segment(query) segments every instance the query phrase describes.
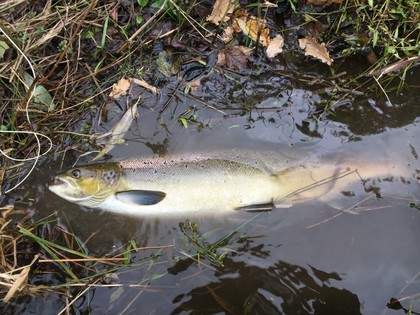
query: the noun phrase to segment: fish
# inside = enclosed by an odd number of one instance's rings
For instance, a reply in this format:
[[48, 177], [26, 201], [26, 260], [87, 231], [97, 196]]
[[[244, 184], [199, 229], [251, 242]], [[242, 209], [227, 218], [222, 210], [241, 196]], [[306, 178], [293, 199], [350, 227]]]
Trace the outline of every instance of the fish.
[[184, 214], [212, 214], [231, 213], [236, 210], [255, 211], [286, 207], [297, 203], [315, 199], [323, 201], [327, 201], [345, 191], [349, 191], [354, 183], [364, 185], [369, 178], [399, 173], [405, 175], [408, 182], [410, 173], [403, 169], [397, 169], [394, 165], [375, 163], [368, 164], [337, 161], [326, 163], [321, 159], [283, 155], [276, 152], [261, 154], [254, 151], [238, 152], [233, 151], [220, 154], [188, 154], [177, 156], [141, 158], [127, 161], [100, 163], [74, 167], [56, 176], [49, 186], [49, 190], [66, 200], [84, 207], [101, 209], [105, 211], [131, 216], [178, 216]]

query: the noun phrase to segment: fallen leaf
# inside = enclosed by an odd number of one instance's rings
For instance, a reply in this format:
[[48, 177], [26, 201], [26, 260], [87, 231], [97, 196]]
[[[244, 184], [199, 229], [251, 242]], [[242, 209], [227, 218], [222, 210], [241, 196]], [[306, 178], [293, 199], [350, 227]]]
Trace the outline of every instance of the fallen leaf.
[[234, 30], [232, 26], [227, 26], [224, 30], [224, 31], [221, 37], [221, 40], [226, 43], [229, 42], [233, 39]]
[[284, 40], [282, 36], [279, 34], [274, 38], [272, 39], [267, 47], [266, 53], [268, 58], [272, 58], [274, 57], [283, 51]]
[[140, 96], [136, 103], [129, 108], [124, 114], [118, 122], [114, 126], [110, 132], [106, 134], [100, 136], [98, 139], [102, 138], [106, 136], [110, 136], [110, 139], [107, 141], [95, 141], [99, 144], [105, 144], [104, 147], [92, 161], [96, 160], [103, 156], [113, 149], [116, 144], [121, 144], [125, 142], [124, 137], [127, 132], [131, 126], [132, 122], [137, 115], [137, 105], [140, 100]]
[[[44, 86], [37, 84], [36, 85], [32, 93], [34, 103], [38, 105], [37, 106], [40, 110], [52, 112], [55, 108], [55, 104], [54, 104], [52, 96]], [[25, 71], [23, 74], [26, 89], [29, 90], [29, 88], [32, 84], [34, 79], [29, 73]]]
[[208, 21], [218, 26], [220, 22], [225, 22], [229, 20], [229, 17], [226, 15], [233, 13], [234, 6], [235, 0], [216, 0], [211, 13], [207, 18], [207, 22]]
[[373, 65], [377, 63], [378, 59], [374, 51], [372, 50], [370, 50], [366, 55], [365, 57], [368, 62]]
[[218, 55], [217, 65], [221, 66], [226, 65], [228, 69], [237, 70], [247, 67], [248, 58], [252, 52], [252, 48], [250, 48], [243, 46], [237, 46], [221, 50]]
[[389, 73], [396, 72], [405, 67], [416, 61], [420, 60], [420, 56], [415, 56], [407, 59], [404, 59], [393, 63], [378, 70], [374, 70], [368, 73], [367, 76], [375, 76], [379, 75], [379, 77], [381, 77]]
[[235, 21], [244, 34], [256, 42], [258, 38], [260, 44], [265, 47], [270, 43], [269, 32], [270, 32], [268, 28], [265, 28], [266, 23], [265, 19], [258, 18], [253, 16], [246, 18], [236, 18]]
[[268, 1], [264, 1], [261, 5], [261, 7], [268, 8], [277, 8], [278, 6], [278, 4], [272, 3]]
[[0, 59], [2, 59], [3, 58], [6, 51], [9, 47], [7, 43], [3, 41], [0, 41]]
[[138, 79], [134, 78], [133, 77], [132, 82], [144, 88], [149, 90], [153, 93], [156, 94], [158, 93], [158, 89], [155, 87], [151, 85], [142, 79]]
[[189, 88], [191, 92], [194, 92], [199, 88], [201, 84], [201, 79], [203, 78], [199, 77], [195, 79], [189, 83]]
[[246, 21], [248, 14], [246, 10], [242, 8], [241, 8], [239, 9], [238, 9], [234, 12], [232, 21], [231, 26], [234, 32], [240, 33], [242, 30], [237, 21], [239, 20], [243, 20]]
[[182, 59], [180, 55], [173, 52], [169, 50], [170, 51], [161, 51], [158, 56], [156, 60], [156, 64], [158, 71], [162, 73], [164, 76], [169, 77], [179, 72], [182, 61]]
[[127, 94], [127, 93], [131, 86], [131, 79], [129, 78], [121, 78], [118, 82], [113, 84], [112, 91], [109, 96], [114, 98], [115, 99], [116, 99], [121, 96]]
[[113, 20], [114, 21], [118, 23], [119, 19], [118, 16], [118, 12], [120, 8], [120, 6], [118, 2], [116, 6], [115, 4], [115, 7], [111, 10], [110, 15], [110, 16]]
[[325, 43], [319, 44], [316, 40], [315, 38], [308, 36], [307, 37], [300, 39], [299, 40], [299, 44], [300, 48], [304, 50], [305, 55], [314, 57], [329, 65], [331, 65], [333, 61], [330, 57], [325, 45]]

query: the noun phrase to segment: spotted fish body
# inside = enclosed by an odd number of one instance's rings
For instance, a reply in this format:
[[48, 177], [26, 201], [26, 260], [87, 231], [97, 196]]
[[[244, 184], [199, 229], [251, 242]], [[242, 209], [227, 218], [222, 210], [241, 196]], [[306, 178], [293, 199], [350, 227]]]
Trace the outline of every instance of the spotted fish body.
[[234, 157], [211, 155], [204, 156], [141, 159], [129, 161], [88, 165], [71, 169], [57, 176], [53, 184], [48, 187], [54, 193], [69, 201], [91, 208], [98, 208], [108, 211], [133, 216], [174, 216], [193, 213], [204, 214], [219, 214], [237, 209], [270, 208], [281, 203], [291, 203], [316, 198], [323, 199], [344, 190], [346, 186], [361, 179], [360, 175], [375, 176], [389, 173], [389, 168], [374, 165], [364, 169], [344, 164], [321, 164], [316, 161], [306, 161], [297, 163], [286, 157], [264, 158], [254, 155], [239, 154]]
[[166, 193], [166, 197], [154, 207], [167, 212], [188, 210], [193, 204], [197, 210], [204, 211], [218, 209], [233, 209], [254, 204], [262, 204], [272, 202], [274, 197], [279, 193], [279, 182], [276, 175], [267, 173], [255, 167], [233, 161], [216, 159], [193, 161], [168, 161], [160, 167], [145, 165], [139, 168], [137, 162], [120, 163], [125, 172], [126, 189], [133, 189], [161, 191]]

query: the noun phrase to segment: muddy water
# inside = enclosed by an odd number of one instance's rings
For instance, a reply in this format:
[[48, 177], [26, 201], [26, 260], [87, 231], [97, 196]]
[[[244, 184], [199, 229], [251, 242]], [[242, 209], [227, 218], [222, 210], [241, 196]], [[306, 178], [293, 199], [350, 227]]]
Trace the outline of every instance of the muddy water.
[[[398, 314], [386, 308], [391, 297], [399, 298], [404, 307], [420, 311], [420, 302], [409, 296], [420, 293], [420, 253], [418, 243], [420, 236], [420, 211], [408, 204], [420, 198], [418, 178], [420, 147], [418, 89], [400, 94], [392, 99], [392, 104], [380, 103], [374, 99], [351, 99], [336, 107], [336, 115], [327, 118], [318, 113], [316, 105], [324, 96], [301, 87], [292, 87], [280, 77], [273, 77], [231, 94], [230, 108], [226, 108], [226, 95], [214, 92], [210, 79], [197, 94], [207, 105], [188, 97], [177, 97], [161, 116], [158, 109], [168, 100], [165, 96], [158, 98], [145, 94], [139, 110], [140, 117], [134, 122], [126, 144], [117, 147], [110, 153], [114, 160], [154, 154], [239, 148], [256, 150], [269, 149], [284, 153], [302, 149], [316, 156], [353, 156], [366, 161], [391, 162], [409, 169], [411, 176], [407, 182], [396, 178], [372, 183], [379, 191], [381, 197], [366, 191], [360, 182], [354, 186], [355, 197], [338, 196], [333, 205], [314, 201], [299, 204], [290, 208], [261, 213], [236, 212], [229, 216], [198, 217], [171, 219], [128, 218], [82, 208], [62, 200], [46, 190], [47, 178], [61, 169], [59, 161], [46, 164], [32, 176], [20, 193], [29, 191], [36, 201], [32, 205], [35, 220], [53, 213], [61, 225], [72, 231], [83, 241], [88, 240], [85, 247], [92, 256], [104, 255], [133, 239], [138, 247], [170, 245], [163, 250], [147, 249], [133, 255], [133, 261], [155, 254], [161, 254], [153, 261], [128, 267], [117, 273], [119, 287], [95, 287], [73, 305], [78, 311], [96, 314], [216, 314]], [[237, 228], [237, 233], [216, 252], [226, 256], [221, 267], [202, 256], [199, 263], [187, 258], [195, 253], [195, 246], [186, 240], [179, 223], [188, 220], [198, 223], [198, 233], [206, 236], [206, 242], [213, 243]], [[47, 296], [45, 301], [32, 299], [18, 309], [22, 313], [55, 314], [65, 307], [65, 300], [53, 295]], [[185, 129], [176, 118], [188, 110], [196, 114], [202, 125], [191, 123]], [[113, 124], [121, 113], [117, 106], [110, 106], [109, 122], [102, 131]], [[77, 154], [68, 153], [64, 163], [66, 168], [74, 162]], [[349, 212], [337, 210], [350, 208], [358, 203], [358, 207]], [[253, 104], [252, 111], [243, 111], [243, 107]], [[89, 162], [91, 157], [83, 157], [79, 163]]]

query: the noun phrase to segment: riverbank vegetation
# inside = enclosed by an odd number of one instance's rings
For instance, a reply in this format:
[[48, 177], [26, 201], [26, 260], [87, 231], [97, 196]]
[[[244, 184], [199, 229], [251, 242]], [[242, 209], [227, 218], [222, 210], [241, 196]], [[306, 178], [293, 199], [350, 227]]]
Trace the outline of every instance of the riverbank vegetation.
[[[140, 250], [133, 244], [125, 244], [117, 254], [99, 259], [88, 255], [75, 235], [47, 219], [40, 222], [31, 222], [30, 213], [20, 210], [19, 203], [7, 194], [17, 190], [34, 168], [48, 158], [58, 161], [71, 149], [83, 154], [110, 144], [98, 140], [98, 129], [107, 117], [107, 104], [127, 95], [134, 87], [156, 95], [165, 87], [173, 92], [164, 107], [153, 109], [164, 113], [178, 94], [195, 96], [194, 91], [204, 89], [208, 76], [218, 73], [214, 84], [224, 88], [226, 95], [237, 89], [237, 76], [263, 75], [267, 71], [275, 71], [302, 83], [317, 85], [325, 96], [315, 112], [317, 120], [334, 114], [335, 108], [358, 95], [380, 95], [384, 103], [392, 104], [393, 95], [410, 87], [405, 78], [409, 70], [420, 62], [420, 5], [418, 0], [307, 0], [247, 1], [126, 0], [114, 1], [49, 1], [4, 0], [0, 5], [0, 179], [0, 209], [3, 215], [0, 221], [0, 278], [3, 301], [8, 302], [19, 296], [57, 290], [66, 295], [71, 285], [37, 283], [37, 273], [49, 271], [62, 274], [65, 279], [84, 280], [85, 286], [76, 294], [81, 294], [98, 280], [105, 281], [118, 265], [127, 261], [131, 252]], [[173, 118], [185, 127], [199, 123], [193, 109]], [[150, 263], [158, 253], [130, 264]], [[203, 101], [203, 106], [213, 106], [218, 112], [228, 109], [227, 105], [216, 107]], [[245, 104], [242, 111], [253, 110]], [[56, 226], [53, 231], [48, 230], [50, 226]], [[112, 141], [122, 141], [111, 136]]]

